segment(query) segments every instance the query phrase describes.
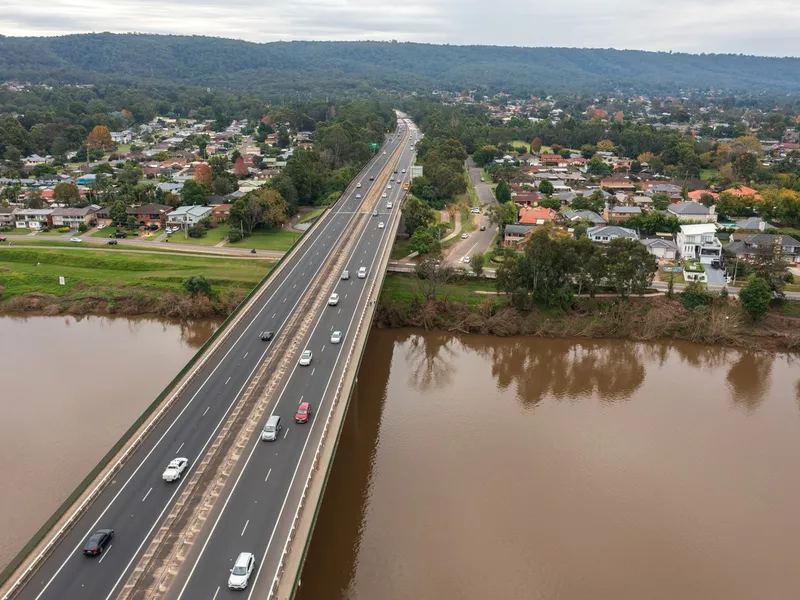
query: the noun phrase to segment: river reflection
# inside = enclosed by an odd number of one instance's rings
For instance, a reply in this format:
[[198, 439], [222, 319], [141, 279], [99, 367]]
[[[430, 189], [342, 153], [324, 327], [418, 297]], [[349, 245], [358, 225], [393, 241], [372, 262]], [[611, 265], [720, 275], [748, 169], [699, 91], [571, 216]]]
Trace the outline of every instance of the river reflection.
[[176, 374], [217, 327], [218, 321], [210, 320], [182, 323], [147, 317], [43, 316], [0, 316], [0, 473], [3, 492], [0, 496], [0, 569], [4, 566]]
[[623, 341], [575, 341], [465, 336], [407, 330], [374, 330], [371, 336], [308, 556], [298, 598], [423, 599], [543, 598], [636, 600], [794, 598], [800, 582], [794, 558], [800, 551], [800, 521], [795, 517], [800, 498], [800, 363], [786, 356], [684, 344], [639, 344]]

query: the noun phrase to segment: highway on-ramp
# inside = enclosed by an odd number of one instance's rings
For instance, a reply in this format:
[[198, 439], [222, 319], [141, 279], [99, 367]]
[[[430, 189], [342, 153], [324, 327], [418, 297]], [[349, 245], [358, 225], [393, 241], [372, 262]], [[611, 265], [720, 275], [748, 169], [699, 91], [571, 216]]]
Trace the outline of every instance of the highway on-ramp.
[[[220, 347], [205, 364], [143, 443], [24, 585], [7, 597], [31, 600], [63, 600], [108, 599], [115, 597], [158, 525], [192, 473], [192, 469], [218, 433], [253, 376], [282, 333], [282, 329], [339, 240], [350, 227], [368, 194], [371, 176], [377, 181], [404, 137], [394, 134], [358, 178], [364, 187], [357, 189], [354, 183], [298, 249], [287, 257], [282, 269], [269, 280], [263, 294], [233, 328]], [[266, 521], [273, 513], [266, 510], [282, 504], [284, 495], [279, 486], [288, 482], [285, 474], [296, 468], [292, 451], [313, 428], [314, 420], [304, 429], [292, 426], [288, 404], [295, 404], [294, 392], [297, 378], [293, 376], [279, 406], [287, 419], [288, 437], [258, 453], [236, 490], [262, 495], [262, 510], [247, 527], [252, 535], [264, 535], [271, 526]], [[309, 368], [303, 368], [303, 376], [309, 381], [308, 398], [324, 389], [323, 373], [330, 370], [336, 348], [321, 350], [321, 340], [331, 335], [326, 321], [316, 327], [309, 345], [320, 351]], [[215, 561], [207, 549], [203, 556], [216, 568], [207, 574], [197, 570], [189, 584], [203, 588], [227, 579], [228, 554]], [[103, 528], [115, 529], [115, 537], [100, 557], [87, 558], [80, 551], [91, 532]], [[351, 263], [369, 265], [377, 248], [379, 236], [364, 234]], [[161, 475], [168, 462], [177, 457], [187, 457], [191, 465], [180, 481], [173, 483], [163, 482]], [[250, 476], [269, 454], [274, 470], [266, 487], [260, 473], [262, 489], [251, 488]], [[343, 291], [342, 321], [349, 312], [366, 280], [351, 280], [351, 288]], [[262, 342], [258, 332], [272, 329], [277, 335], [272, 342]], [[128, 365], [120, 365], [121, 385], [130, 380], [123, 374], [137, 372]], [[199, 574], [209, 577], [205, 584], [197, 579]], [[322, 314], [327, 319], [334, 317], [329, 310]], [[412, 154], [403, 150], [400, 156], [406, 158]], [[217, 543], [220, 527], [212, 540]], [[229, 509], [223, 514], [228, 518], [233, 512]], [[275, 449], [284, 455], [273, 457]]]
[[[351, 275], [350, 280], [339, 280], [334, 290], [340, 297], [339, 305], [326, 307], [317, 318], [303, 345], [314, 353], [309, 366], [295, 365], [273, 408], [273, 413], [282, 417], [285, 428], [276, 442], [261, 442], [257, 436], [250, 440], [249, 451], [221, 498], [222, 507], [211, 524], [198, 541], [196, 550], [189, 556], [178, 582], [167, 597], [185, 599], [268, 598], [298, 505], [300, 495], [330, 410], [336, 385], [344, 366], [344, 358], [354, 341], [355, 324], [367, 301], [367, 291], [374, 277], [383, 277], [376, 269], [381, 252], [392, 243], [390, 221], [397, 218], [403, 193], [402, 184], [408, 181], [413, 154], [409, 146], [416, 136], [412, 133], [407, 147], [399, 156], [397, 171], [390, 179], [391, 189], [384, 189], [388, 198], [381, 198], [377, 207], [378, 215], [370, 217], [344, 265]], [[256, 558], [256, 567], [247, 593], [229, 590], [226, 585], [230, 568], [240, 552], [252, 552]], [[299, 402], [310, 402], [315, 411], [307, 424], [295, 424], [293, 418]], [[341, 344], [332, 344], [330, 338], [333, 331], [342, 331], [345, 337]], [[361, 279], [355, 276], [360, 267], [367, 267], [367, 278]]]

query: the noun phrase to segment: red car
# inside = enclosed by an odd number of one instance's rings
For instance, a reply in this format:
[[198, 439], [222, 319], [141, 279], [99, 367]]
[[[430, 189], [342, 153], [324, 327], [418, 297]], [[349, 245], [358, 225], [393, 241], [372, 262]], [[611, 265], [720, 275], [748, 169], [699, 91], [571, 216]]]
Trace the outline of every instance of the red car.
[[310, 403], [306, 402], [302, 402], [299, 406], [296, 413], [295, 418], [295, 423], [307, 423], [310, 417], [312, 410]]

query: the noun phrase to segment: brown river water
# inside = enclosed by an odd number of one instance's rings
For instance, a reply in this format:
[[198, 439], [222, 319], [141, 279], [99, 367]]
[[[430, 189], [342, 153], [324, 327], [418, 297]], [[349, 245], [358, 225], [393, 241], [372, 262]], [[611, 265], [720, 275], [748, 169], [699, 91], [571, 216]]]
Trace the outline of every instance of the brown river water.
[[152, 318], [1, 316], [0, 321], [0, 443], [0, 565], [2, 569], [178, 372], [215, 330], [219, 321], [206, 320], [185, 324]]
[[488, 599], [637, 600], [782, 600], [800, 596], [800, 359], [687, 344], [641, 344], [622, 341], [570, 341], [469, 336], [402, 330], [373, 330], [307, 558], [298, 600], [484, 600]]

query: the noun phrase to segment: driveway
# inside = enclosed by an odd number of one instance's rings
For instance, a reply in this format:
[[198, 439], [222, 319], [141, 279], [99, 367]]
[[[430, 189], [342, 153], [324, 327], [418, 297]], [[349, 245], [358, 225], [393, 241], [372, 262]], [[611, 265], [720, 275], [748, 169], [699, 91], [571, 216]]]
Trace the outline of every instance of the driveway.
[[711, 265], [711, 258], [701, 258], [701, 262], [704, 266], [706, 271], [707, 283], [708, 286], [721, 287], [727, 286], [727, 282], [722, 270], [713, 268]]

